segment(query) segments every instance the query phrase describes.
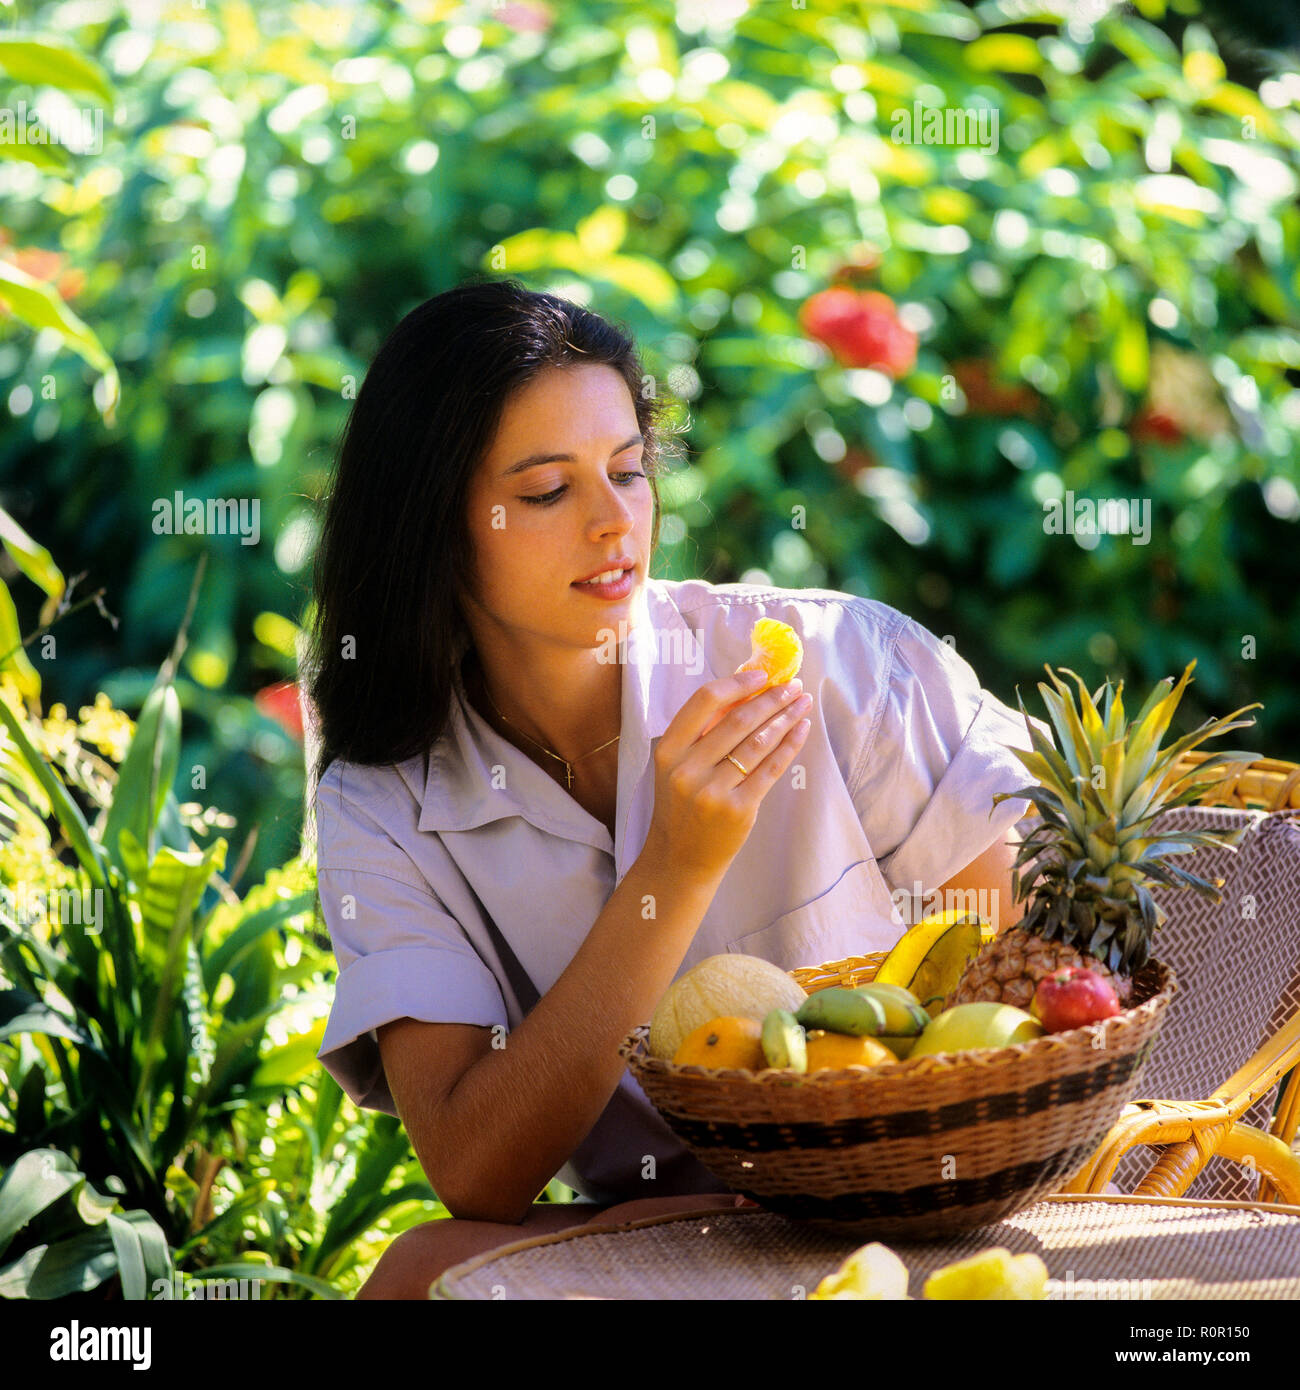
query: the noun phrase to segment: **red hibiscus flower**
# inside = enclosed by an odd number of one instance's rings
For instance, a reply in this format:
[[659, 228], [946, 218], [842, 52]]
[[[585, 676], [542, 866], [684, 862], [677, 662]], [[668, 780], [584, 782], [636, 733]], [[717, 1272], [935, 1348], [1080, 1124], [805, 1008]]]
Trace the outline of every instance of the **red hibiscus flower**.
[[294, 739], [301, 742], [304, 736], [302, 714], [297, 683], [292, 681], [285, 681], [265, 687], [254, 694], [255, 708], [264, 715], [276, 721]]
[[847, 367], [877, 369], [896, 379], [915, 365], [918, 342], [917, 335], [902, 323], [892, 300], [878, 291], [860, 291], [844, 286], [834, 286], [810, 296], [800, 309], [799, 323], [808, 336], [825, 344], [839, 364]]

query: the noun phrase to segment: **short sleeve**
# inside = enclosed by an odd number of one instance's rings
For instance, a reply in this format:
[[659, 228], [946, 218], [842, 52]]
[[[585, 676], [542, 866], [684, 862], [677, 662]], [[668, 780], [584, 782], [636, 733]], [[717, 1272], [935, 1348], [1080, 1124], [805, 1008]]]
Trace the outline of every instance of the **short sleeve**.
[[384, 1072], [375, 1030], [384, 1023], [406, 1016], [423, 1021], [507, 1026], [508, 1021], [500, 988], [493, 974], [412, 861], [384, 829], [381, 819], [340, 793], [337, 780], [327, 778], [317, 796], [318, 880], [321, 907], [339, 967], [334, 1000], [317, 1058], [358, 1106], [397, 1114]]
[[[893, 652], [883, 711], [850, 795], [891, 892], [928, 892], [941, 885], [995, 843], [1034, 808], [1018, 797], [993, 805], [994, 793], [1015, 791], [1034, 781], [1010, 747], [1033, 748], [1024, 717], [982, 687], [972, 667], [955, 650], [910, 618], [901, 627]], [[1050, 737], [1042, 720], [1031, 722]]]

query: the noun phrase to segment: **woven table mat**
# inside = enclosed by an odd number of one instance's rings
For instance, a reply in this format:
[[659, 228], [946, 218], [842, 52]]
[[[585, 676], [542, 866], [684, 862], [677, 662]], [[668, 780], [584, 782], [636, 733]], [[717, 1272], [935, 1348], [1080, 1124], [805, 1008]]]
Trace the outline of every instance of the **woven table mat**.
[[[1014, 1216], [941, 1242], [884, 1241], [908, 1265], [911, 1297], [920, 1299], [926, 1277], [938, 1268], [992, 1246], [1039, 1254], [1049, 1270], [1049, 1299], [1300, 1299], [1300, 1209], [1231, 1202], [1157, 1201], [1060, 1197], [1044, 1200]], [[433, 1297], [467, 1299], [789, 1300], [803, 1298], [865, 1240], [838, 1237], [763, 1210], [719, 1210], [705, 1214], [653, 1218], [616, 1228], [590, 1226], [519, 1242], [453, 1266], [433, 1288]]]

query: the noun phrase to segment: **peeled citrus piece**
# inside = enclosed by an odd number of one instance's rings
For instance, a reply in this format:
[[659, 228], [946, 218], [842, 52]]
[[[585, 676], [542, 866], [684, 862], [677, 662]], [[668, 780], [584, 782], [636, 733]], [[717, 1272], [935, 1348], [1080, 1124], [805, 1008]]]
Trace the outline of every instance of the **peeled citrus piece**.
[[897, 1254], [877, 1241], [854, 1251], [837, 1270], [823, 1278], [815, 1290], [807, 1296], [809, 1300], [886, 1300], [895, 1301], [908, 1299], [909, 1272]]
[[756, 622], [751, 631], [751, 656], [738, 667], [735, 674], [749, 670], [763, 670], [767, 675], [767, 683], [754, 694], [792, 680], [801, 667], [803, 655], [802, 643], [792, 627], [775, 619], [763, 618]]
[[716, 713], [701, 732], [700, 738], [707, 734], [733, 709], [776, 685], [784, 684], [794, 678], [802, 664], [803, 650], [799, 637], [791, 626], [774, 619], [765, 618], [757, 620], [751, 630], [751, 656], [736, 669], [733, 675], [752, 670], [759, 670], [765, 673], [765, 683], [744, 697], [725, 706]]
[[926, 1279], [923, 1291], [925, 1298], [933, 1300], [1041, 1300], [1047, 1298], [1048, 1271], [1040, 1256], [1030, 1253], [1014, 1256], [1004, 1247], [995, 1247], [940, 1269]]

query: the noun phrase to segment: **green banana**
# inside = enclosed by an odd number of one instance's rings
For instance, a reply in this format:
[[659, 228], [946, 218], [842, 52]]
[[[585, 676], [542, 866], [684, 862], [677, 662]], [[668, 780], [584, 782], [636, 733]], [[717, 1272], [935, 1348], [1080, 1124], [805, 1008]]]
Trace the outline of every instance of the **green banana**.
[[913, 994], [899, 986], [871, 982], [857, 987], [856, 992], [868, 995], [877, 1000], [884, 1010], [886, 1021], [884, 1033], [899, 1037], [917, 1036], [930, 1021], [930, 1017]]
[[804, 1030], [790, 1011], [778, 1008], [769, 1012], [762, 1023], [761, 1045], [768, 1067], [791, 1070], [801, 1074], [807, 1072], [806, 1042]]
[[930, 1020], [929, 1015], [911, 992], [901, 986], [873, 982], [856, 987], [856, 992], [871, 996], [883, 1009], [886, 1019], [886, 1026], [883, 1032], [877, 1035], [879, 1041], [893, 1052], [902, 1061], [909, 1056], [918, 1037]]
[[838, 987], [830, 987], [812, 993], [794, 1016], [805, 1029], [819, 1029], [851, 1035], [876, 1037], [887, 1031], [885, 1010], [879, 1000], [870, 995]]

